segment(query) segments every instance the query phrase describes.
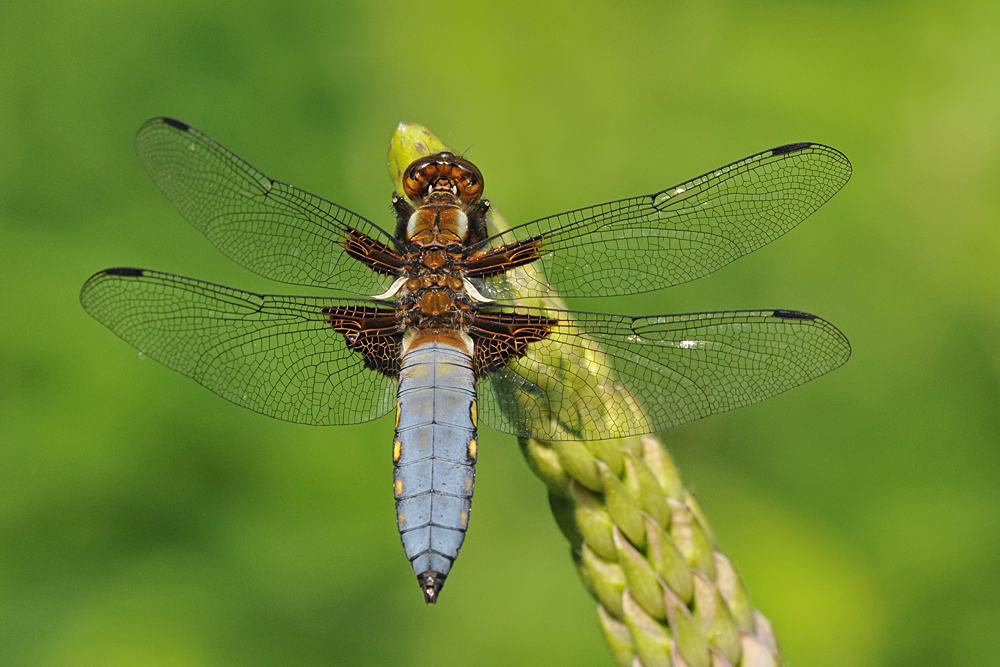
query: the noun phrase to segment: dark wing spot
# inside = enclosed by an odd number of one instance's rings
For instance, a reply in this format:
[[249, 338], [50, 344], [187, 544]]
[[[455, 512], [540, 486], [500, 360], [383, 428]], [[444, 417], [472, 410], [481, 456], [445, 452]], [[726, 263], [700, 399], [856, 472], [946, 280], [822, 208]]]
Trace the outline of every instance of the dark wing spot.
[[777, 156], [791, 153], [806, 149], [814, 145], [810, 142], [798, 142], [777, 147], [772, 149], [772, 156]]
[[525, 354], [530, 344], [545, 339], [550, 333], [552, 328], [558, 324], [558, 320], [535, 315], [525, 315], [509, 312], [493, 312], [477, 311], [467, 332], [474, 341], [474, 371], [477, 378], [504, 368], [511, 358], [520, 358]]
[[104, 273], [111, 276], [136, 277], [140, 277], [144, 275], [144, 270], [135, 268], [120, 267], [118, 268], [113, 268], [105, 270]]
[[530, 263], [541, 257], [541, 246], [544, 241], [544, 235], [540, 234], [477, 255], [473, 255], [466, 260], [466, 276], [478, 278], [493, 276]]
[[[378, 274], [398, 276], [403, 265], [403, 257], [396, 249], [369, 237], [363, 233], [347, 226], [343, 244], [348, 255], [366, 265]], [[398, 246], [398, 241], [393, 240]]]
[[181, 131], [186, 132], [191, 129], [189, 125], [181, 121], [171, 118], [167, 117], [163, 117], [162, 119], [164, 123]]
[[815, 320], [816, 316], [811, 314], [798, 311], [788, 310], [774, 310], [772, 316], [784, 319], [801, 320]]
[[400, 351], [402, 340], [402, 331], [397, 322], [395, 310], [369, 306], [336, 306], [323, 308], [322, 313], [330, 323], [333, 330], [343, 335], [349, 349], [360, 354], [364, 359], [365, 366], [391, 378], [398, 379], [400, 368]]

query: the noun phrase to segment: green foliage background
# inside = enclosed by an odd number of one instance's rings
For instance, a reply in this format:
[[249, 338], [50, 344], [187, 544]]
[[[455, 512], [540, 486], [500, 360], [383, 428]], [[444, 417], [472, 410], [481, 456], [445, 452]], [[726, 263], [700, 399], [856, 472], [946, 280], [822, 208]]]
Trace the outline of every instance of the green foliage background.
[[94, 270], [121, 265], [160, 269], [249, 289], [289, 292], [227, 262], [156, 191], [132, 153], [131, 136], [148, 117], [169, 114], [199, 127], [269, 174], [384, 222], [391, 218], [384, 154], [390, 132], [401, 119], [424, 124], [483, 168], [489, 196], [513, 223], [602, 201], [654, 191], [770, 146], [806, 140], [832, 144], [854, 161], [854, 178], [834, 200], [787, 237], [702, 281], [640, 297], [572, 303], [578, 307], [640, 314], [757, 307], [800, 308], [833, 321], [851, 338], [855, 356], [836, 373], [769, 402], [676, 429], [664, 437], [711, 520], [722, 549], [741, 568], [754, 604], [772, 619], [791, 665], [995, 665], [1000, 640], [1000, 192], [1000, 5], [995, 2], [642, 2], [153, 2], [44, 1], [0, 4], [0, 572], [0, 664], [125, 666], [318, 665], [611, 665], [594, 613], [547, 507], [545, 489], [529, 472], [512, 437], [483, 432], [475, 508], [468, 541], [437, 607], [425, 608], [395, 531], [391, 490], [391, 419], [354, 427], [313, 428], [276, 422], [233, 406], [137, 354], [86, 315], [77, 302], [78, 288]]

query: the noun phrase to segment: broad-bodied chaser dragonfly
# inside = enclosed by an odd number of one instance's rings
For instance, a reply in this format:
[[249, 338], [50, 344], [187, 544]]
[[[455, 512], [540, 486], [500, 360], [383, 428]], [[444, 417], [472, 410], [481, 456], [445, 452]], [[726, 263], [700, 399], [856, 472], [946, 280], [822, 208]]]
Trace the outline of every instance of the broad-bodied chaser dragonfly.
[[[842, 153], [817, 143], [795, 143], [761, 152], [666, 190], [545, 217], [501, 232], [494, 227], [480, 169], [448, 151], [424, 156], [410, 163], [392, 200], [396, 221], [390, 232], [344, 208], [264, 175], [198, 130], [176, 120], [161, 117], [144, 124], [134, 142], [140, 160], [171, 203], [224, 254], [253, 272], [277, 281], [347, 291], [367, 298], [261, 295], [157, 271], [116, 267], [94, 274], [83, 287], [80, 300], [88, 313], [143, 353], [239, 405], [286, 421], [323, 425], [363, 423], [397, 410], [393, 451], [397, 519], [404, 549], [428, 603], [434, 603], [464, 540], [470, 514], [479, 421], [502, 432], [549, 441], [564, 438], [601, 440], [654, 432], [766, 399], [834, 369], [849, 359], [849, 342], [834, 326], [816, 316], [792, 310], [755, 310], [635, 317], [525, 306], [526, 299], [623, 295], [660, 289], [702, 277], [785, 234], [834, 195], [850, 179], [851, 165]], [[590, 372], [564, 360], [588, 358]]]

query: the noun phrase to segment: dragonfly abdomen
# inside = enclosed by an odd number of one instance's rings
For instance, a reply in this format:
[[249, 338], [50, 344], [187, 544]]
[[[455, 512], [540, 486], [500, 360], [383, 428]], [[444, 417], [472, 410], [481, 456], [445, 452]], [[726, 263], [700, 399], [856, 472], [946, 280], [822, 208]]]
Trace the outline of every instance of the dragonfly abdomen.
[[470, 350], [472, 342], [457, 332], [419, 333], [405, 347], [401, 363], [396, 434], [393, 447], [394, 474], [397, 520], [405, 553], [411, 563], [428, 603], [433, 603], [463, 543], [471, 508], [477, 451], [475, 387]]

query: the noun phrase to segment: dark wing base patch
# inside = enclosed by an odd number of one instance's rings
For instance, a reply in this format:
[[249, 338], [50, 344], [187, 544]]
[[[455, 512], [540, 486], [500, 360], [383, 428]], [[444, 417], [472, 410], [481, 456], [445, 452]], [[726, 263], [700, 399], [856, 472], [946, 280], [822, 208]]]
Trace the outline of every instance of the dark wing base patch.
[[529, 264], [538, 259], [541, 255], [539, 243], [544, 239], [544, 235], [537, 235], [526, 239], [508, 244], [488, 251], [482, 254], [472, 256], [467, 259], [465, 265], [467, 278], [484, 278], [504, 273], [514, 268]]
[[375, 240], [363, 233], [347, 226], [344, 241], [344, 246], [347, 254], [370, 268], [375, 272], [384, 275], [399, 276], [404, 259], [394, 248]]
[[467, 332], [474, 342], [474, 371], [477, 378], [504, 368], [511, 359], [523, 357], [529, 344], [540, 341], [548, 337], [553, 327], [558, 324], [558, 320], [542, 316], [522, 314], [511, 312], [478, 312], [473, 316], [472, 323]]
[[400, 366], [400, 350], [402, 339], [402, 332], [394, 310], [368, 306], [337, 306], [323, 308], [323, 314], [331, 324], [333, 330], [343, 335], [347, 343], [347, 348], [362, 355], [364, 359], [366, 367], [394, 379], [399, 378]]

